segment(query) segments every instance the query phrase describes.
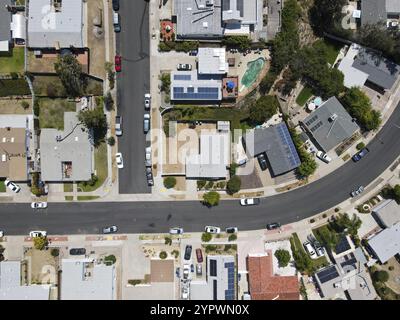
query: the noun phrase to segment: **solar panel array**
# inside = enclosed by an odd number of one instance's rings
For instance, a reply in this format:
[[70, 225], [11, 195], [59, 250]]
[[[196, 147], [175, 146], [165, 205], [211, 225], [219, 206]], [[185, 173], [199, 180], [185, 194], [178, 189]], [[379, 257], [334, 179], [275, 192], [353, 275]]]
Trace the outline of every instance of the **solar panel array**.
[[323, 125], [322, 121], [319, 121], [316, 125], [311, 128], [310, 131], [313, 132], [317, 130], [317, 129]]
[[225, 290], [225, 300], [234, 300], [235, 298], [235, 290], [234, 281], [235, 277], [234, 275], [235, 271], [234, 262], [228, 262], [230, 263], [225, 263], [224, 265], [227, 270], [228, 274], [228, 288], [229, 289]]
[[350, 245], [346, 237], [346, 236], [342, 235], [338, 243], [335, 248], [335, 252], [338, 254], [342, 253], [350, 249], [351, 249]]
[[317, 275], [321, 283], [324, 283], [336, 278], [336, 277], [340, 276], [339, 275], [334, 265], [333, 265], [331, 266], [330, 266], [317, 273]]
[[309, 126], [318, 119], [318, 115], [315, 115], [307, 121], [304, 123], [308, 126]]
[[185, 81], [191, 80], [191, 75], [189, 74], [174, 74], [174, 80], [187, 80]]
[[280, 138], [284, 145], [288, 147], [288, 153], [289, 151], [288, 158], [289, 162], [291, 166], [295, 167], [301, 164], [301, 162], [296, 149], [292, 140], [289, 132], [286, 125], [282, 124], [277, 127], [277, 128], [279, 135]]
[[190, 100], [218, 100], [219, 96], [219, 90], [221, 89], [214, 87], [199, 87], [197, 88], [197, 92], [194, 92], [194, 88], [192, 87], [188, 87], [186, 92], [184, 91], [184, 87], [173, 87], [173, 99], [177, 100], [181, 99]]
[[210, 272], [210, 276], [216, 276], [217, 274], [217, 261], [212, 259], [210, 259], [209, 262]]

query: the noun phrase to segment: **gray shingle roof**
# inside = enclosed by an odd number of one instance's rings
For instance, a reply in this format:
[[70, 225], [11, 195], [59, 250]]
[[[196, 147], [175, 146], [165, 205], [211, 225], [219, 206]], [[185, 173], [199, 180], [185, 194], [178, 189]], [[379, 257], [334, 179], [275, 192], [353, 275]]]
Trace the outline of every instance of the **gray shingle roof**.
[[371, 248], [377, 256], [381, 263], [384, 263], [396, 254], [400, 254], [400, 223], [398, 223], [389, 228], [385, 229], [368, 241], [368, 243]]
[[395, 200], [391, 199], [387, 199], [381, 203], [373, 209], [373, 213], [385, 227], [390, 227], [398, 222], [400, 222], [400, 207], [396, 202]]
[[0, 0], [0, 41], [9, 41], [11, 38], [10, 24], [11, 22], [11, 13], [7, 10], [5, 6], [11, 4], [11, 0]]
[[254, 129], [253, 131], [246, 133], [243, 140], [246, 150], [250, 156], [256, 156], [265, 152], [267, 156], [271, 169], [274, 175], [278, 175], [297, 168], [301, 163], [295, 147], [285, 123], [280, 123], [280, 124], [266, 128]]
[[380, 21], [385, 20], [387, 19], [386, 4], [386, 0], [362, 0], [361, 3], [361, 19], [362, 25], [370, 24], [374, 24]]
[[[341, 104], [336, 97], [332, 97], [323, 104], [302, 121], [302, 124], [312, 136], [323, 150], [327, 152], [352, 136], [355, 132], [359, 130], [359, 126], [354, 122], [353, 122], [351, 117]], [[331, 117], [335, 114], [337, 115], [336, 119], [332, 121]]]

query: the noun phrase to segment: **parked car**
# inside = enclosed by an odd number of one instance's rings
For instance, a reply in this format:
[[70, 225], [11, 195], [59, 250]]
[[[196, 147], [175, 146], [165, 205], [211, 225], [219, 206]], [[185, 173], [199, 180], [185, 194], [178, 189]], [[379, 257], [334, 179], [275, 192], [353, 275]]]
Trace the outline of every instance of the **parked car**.
[[221, 231], [222, 230], [218, 227], [212, 226], [206, 226], [205, 228], [205, 232], [213, 234], [219, 234]]
[[322, 151], [318, 151], [316, 155], [317, 155], [317, 157], [326, 163], [328, 163], [332, 160], [327, 154]]
[[240, 204], [243, 206], [259, 205], [258, 204], [260, 203], [260, 199], [258, 198], [244, 198], [240, 200]]
[[178, 64], [177, 66], [177, 70], [182, 71], [188, 71], [192, 70], [192, 65], [190, 64]]
[[149, 187], [154, 186], [154, 182], [152, 172], [149, 177], [148, 175], [147, 178], [147, 183]]
[[280, 223], [276, 222], [272, 223], [270, 223], [266, 225], [266, 227], [268, 230], [272, 230], [277, 229], [281, 227]]
[[2, 230], [0, 230], [0, 237], [1, 239], [4, 235], [4, 231]]
[[71, 255], [85, 255], [86, 253], [86, 249], [84, 248], [72, 248], [72, 250], [71, 248], [69, 252], [70, 254]]
[[184, 258], [185, 260], [189, 260], [191, 259], [192, 247], [191, 245], [186, 245], [185, 250]]
[[[183, 277], [184, 279], [188, 279], [190, 272], [190, 266], [188, 264], [184, 264], [183, 269]], [[188, 259], [187, 259], [185, 260], [190, 260]]]
[[267, 162], [266, 157], [264, 153], [261, 154], [257, 156], [257, 157], [261, 170], [264, 171], [267, 169]]
[[113, 22], [114, 32], [116, 32], [117, 33], [121, 31], [120, 18], [118, 13], [117, 12], [113, 12]]
[[122, 125], [122, 116], [116, 116], [115, 121], [115, 130], [116, 136], [122, 136], [123, 132]]
[[358, 162], [360, 160], [364, 157], [365, 157], [366, 154], [369, 153], [369, 149], [367, 148], [363, 148], [363, 149], [359, 151], [359, 152], [354, 155], [353, 156], [352, 158], [354, 162]]
[[196, 267], [196, 275], [202, 275], [202, 265], [201, 264], [197, 264]]
[[116, 55], [115, 58], [115, 71], [117, 72], [121, 72], [122, 68], [122, 59], [120, 55]]
[[363, 186], [359, 186], [359, 187], [351, 192], [351, 196], [354, 197], [355, 197], [360, 194], [364, 191], [364, 187]]
[[180, 279], [180, 267], [177, 267], [175, 273], [178, 279], [179, 277]]
[[29, 236], [32, 238], [41, 237], [45, 237], [47, 236], [47, 232], [45, 231], [30, 231]]
[[17, 193], [21, 190], [20, 186], [19, 186], [13, 182], [8, 179], [7, 178], [4, 182], [5, 186], [11, 190], [12, 191], [16, 193]]
[[316, 258], [316, 253], [313, 248], [310, 242], [308, 241], [307, 241], [303, 243], [303, 245], [306, 251], [309, 255], [312, 258]]
[[314, 247], [316, 252], [317, 256], [320, 256], [318, 257], [325, 255], [325, 251], [323, 246], [317, 241], [316, 240], [313, 244]]
[[112, 0], [112, 7], [114, 11], [118, 11], [119, 9], [119, 0]]
[[43, 209], [47, 208], [47, 202], [32, 202], [31, 204], [31, 208], [34, 209]]
[[143, 129], [144, 133], [147, 133], [150, 129], [150, 115], [149, 113], [145, 113], [144, 116]]
[[115, 156], [116, 158], [116, 163], [118, 168], [121, 169], [124, 167], [122, 153], [118, 152], [118, 154], [117, 152]]
[[173, 228], [172, 227], [169, 231], [170, 234], [175, 234], [180, 235], [178, 234], [183, 234], [184, 232], [183, 228], [177, 227]]
[[199, 247], [197, 250], [196, 248], [196, 256], [198, 263], [202, 263], [203, 262], [203, 258], [202, 251]]
[[190, 56], [197, 56], [198, 52], [198, 50], [190, 50], [189, 53]]
[[150, 93], [146, 93], [144, 96], [144, 102], [145, 110], [150, 110], [151, 98], [151, 97]]
[[103, 234], [108, 234], [117, 232], [118, 229], [117, 226], [107, 226], [109, 227], [104, 227], [102, 230]]
[[233, 234], [238, 232], [238, 228], [236, 227], [230, 227], [226, 228], [225, 232], [229, 234]]
[[151, 147], [147, 147], [145, 150], [145, 166], [147, 167], [151, 167], [152, 163], [151, 156]]

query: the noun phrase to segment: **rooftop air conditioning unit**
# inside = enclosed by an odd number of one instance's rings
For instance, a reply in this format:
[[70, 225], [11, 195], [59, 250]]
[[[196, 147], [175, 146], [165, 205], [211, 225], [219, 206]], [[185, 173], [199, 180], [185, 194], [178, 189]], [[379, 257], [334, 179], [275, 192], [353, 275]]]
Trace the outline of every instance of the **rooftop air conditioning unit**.
[[213, 6], [214, 4], [214, 0], [207, 0], [206, 2], [206, 6]]
[[331, 114], [333, 115], [328, 119], [331, 121], [333, 121], [337, 119], [338, 117], [338, 115], [334, 113], [335, 114]]

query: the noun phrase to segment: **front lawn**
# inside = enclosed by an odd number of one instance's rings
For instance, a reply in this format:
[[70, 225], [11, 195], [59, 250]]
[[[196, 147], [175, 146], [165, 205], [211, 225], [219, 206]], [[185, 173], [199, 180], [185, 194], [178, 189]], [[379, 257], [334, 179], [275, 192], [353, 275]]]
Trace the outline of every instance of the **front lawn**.
[[28, 84], [24, 78], [19, 78], [15, 79], [1, 79], [0, 82], [0, 97], [9, 96], [13, 96], [30, 95], [31, 93]]
[[24, 47], [16, 47], [12, 49], [11, 48], [10, 53], [0, 55], [0, 73], [3, 74], [8, 74], [12, 72], [18, 73], [22, 73], [24, 70]]
[[296, 99], [296, 103], [301, 106], [304, 106], [306, 102], [310, 99], [313, 94], [312, 88], [308, 87], [310, 86], [305, 85], [301, 92], [299, 94]]
[[39, 108], [39, 122], [41, 128], [54, 128], [59, 130], [63, 130], [64, 126], [64, 112], [72, 111], [76, 111], [76, 106], [75, 102], [63, 99], [38, 98]]
[[5, 179], [6, 178], [1, 178], [0, 181], [0, 192], [6, 192], [6, 187], [4, 183]]
[[65, 183], [63, 184], [64, 192], [73, 192], [73, 183]]
[[94, 200], [99, 198], [99, 196], [77, 196], [77, 200], [79, 201], [83, 201]]
[[85, 192], [90, 192], [95, 190], [99, 188], [104, 182], [107, 177], [108, 173], [107, 152], [107, 143], [103, 142], [95, 149], [94, 153], [95, 163], [95, 173], [98, 179], [93, 186], [80, 182], [78, 185], [78, 191]]

